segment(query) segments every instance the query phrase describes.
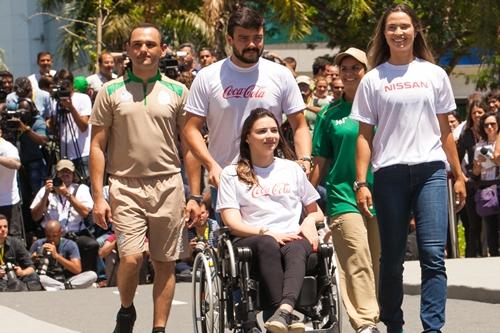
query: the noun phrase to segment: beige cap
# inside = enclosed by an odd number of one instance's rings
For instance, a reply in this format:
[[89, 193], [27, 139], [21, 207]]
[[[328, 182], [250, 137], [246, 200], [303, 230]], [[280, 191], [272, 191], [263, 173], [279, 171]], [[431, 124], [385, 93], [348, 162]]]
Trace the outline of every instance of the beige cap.
[[75, 171], [75, 167], [72, 161], [65, 159], [61, 159], [56, 165], [56, 171], [60, 171], [64, 169], [68, 169], [73, 172]]
[[368, 68], [368, 63], [367, 59], [366, 54], [365, 52], [359, 49], [352, 47], [344, 51], [345, 52], [338, 53], [335, 57], [334, 61], [337, 66], [340, 66], [340, 64], [345, 57], [350, 56], [351, 56], [361, 63], [365, 65], [366, 68]]
[[312, 83], [312, 81], [310, 77], [306, 75], [299, 75], [301, 76], [297, 76], [296, 79], [297, 84], [304, 83], [311, 85]]

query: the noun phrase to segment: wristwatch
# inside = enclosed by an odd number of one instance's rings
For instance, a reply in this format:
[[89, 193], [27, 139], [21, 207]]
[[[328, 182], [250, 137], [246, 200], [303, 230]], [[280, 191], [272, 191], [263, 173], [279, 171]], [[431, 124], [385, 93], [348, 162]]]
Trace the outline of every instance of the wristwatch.
[[188, 198], [188, 202], [189, 200], [193, 200], [199, 204], [203, 201], [203, 196], [201, 195], [195, 195], [191, 194]]
[[367, 182], [361, 182], [357, 180], [355, 180], [353, 184], [353, 188], [354, 192], [355, 192], [359, 191], [361, 187], [368, 187], [368, 186]]
[[72, 195], [72, 193], [68, 191], [64, 196], [69, 199]]
[[313, 163], [312, 157], [310, 156], [304, 156], [299, 159], [300, 160], [305, 162], [309, 162], [310, 164], [310, 169], [312, 170], [314, 166]]

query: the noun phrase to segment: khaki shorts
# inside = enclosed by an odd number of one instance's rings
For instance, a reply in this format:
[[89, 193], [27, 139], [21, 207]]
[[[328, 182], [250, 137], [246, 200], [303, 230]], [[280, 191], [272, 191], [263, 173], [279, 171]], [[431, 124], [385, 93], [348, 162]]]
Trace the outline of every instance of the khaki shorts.
[[110, 204], [111, 208], [113, 225], [117, 238], [117, 243], [120, 256], [124, 256], [142, 253], [149, 248], [151, 259], [155, 261], [168, 262], [177, 260], [179, 256], [182, 235], [185, 224], [182, 217], [185, 204], [183, 182], [180, 174], [176, 174], [159, 177], [135, 178], [109, 176], [109, 182]]

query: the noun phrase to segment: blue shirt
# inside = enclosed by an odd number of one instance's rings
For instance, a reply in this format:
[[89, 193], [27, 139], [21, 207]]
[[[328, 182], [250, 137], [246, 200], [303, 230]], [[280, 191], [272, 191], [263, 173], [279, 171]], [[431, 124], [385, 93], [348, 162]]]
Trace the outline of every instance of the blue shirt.
[[[36, 143], [30, 138], [28, 133], [24, 133], [19, 136], [20, 146], [20, 159], [22, 163], [43, 159], [43, 154], [40, 145]], [[39, 114], [35, 118], [34, 123], [31, 125], [32, 131], [42, 136], [48, 136], [47, 127], [43, 119]]]

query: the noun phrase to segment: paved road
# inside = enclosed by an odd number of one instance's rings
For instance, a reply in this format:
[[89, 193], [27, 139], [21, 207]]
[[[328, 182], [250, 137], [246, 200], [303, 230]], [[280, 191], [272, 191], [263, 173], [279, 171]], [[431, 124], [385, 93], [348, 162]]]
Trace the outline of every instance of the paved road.
[[[104, 288], [100, 289], [77, 290], [56, 292], [0, 293], [0, 332], [5, 333], [37, 332], [42, 333], [101, 333], [112, 332], [114, 327], [114, 319], [119, 303], [119, 299], [116, 288]], [[471, 332], [500, 333], [500, 304], [492, 304], [460, 300], [449, 300], [447, 310], [447, 324], [442, 332], [446, 333]], [[191, 289], [189, 283], [178, 283], [175, 297], [175, 302], [167, 328], [167, 332], [192, 332], [191, 310], [190, 305]], [[151, 286], [145, 285], [138, 288], [135, 302], [138, 314], [135, 333], [150, 333], [152, 319]], [[407, 333], [415, 333], [421, 331], [418, 315], [419, 301], [419, 296], [406, 295], [404, 305], [406, 324], [405, 329]], [[343, 333], [353, 332], [348, 322], [343, 321]]]

